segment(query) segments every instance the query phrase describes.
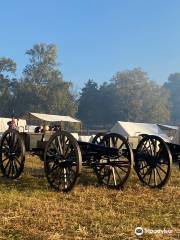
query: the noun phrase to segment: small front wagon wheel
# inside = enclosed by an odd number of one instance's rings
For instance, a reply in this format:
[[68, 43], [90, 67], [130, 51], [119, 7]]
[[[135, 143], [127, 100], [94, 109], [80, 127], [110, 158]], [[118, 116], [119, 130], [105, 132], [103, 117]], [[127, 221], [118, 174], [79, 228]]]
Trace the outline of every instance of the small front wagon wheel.
[[25, 148], [24, 143], [18, 131], [14, 129], [9, 130], [5, 131], [1, 139], [0, 146], [0, 167], [4, 177], [10, 178], [11, 179], [15, 179], [19, 177], [22, 172], [24, 168], [25, 156]]
[[74, 186], [80, 173], [82, 164], [82, 158], [80, 149], [78, 144], [76, 140], [70, 133], [63, 131], [59, 131], [54, 134], [51, 137], [47, 143], [45, 148], [44, 157], [44, 164], [45, 174], [49, 183], [51, 187], [58, 191], [67, 192], [71, 190]]
[[100, 183], [110, 188], [117, 189], [122, 189], [130, 176], [133, 164], [133, 153], [131, 148], [127, 140], [122, 136], [118, 134], [114, 133], [110, 133], [106, 135], [105, 135], [101, 142], [104, 146], [105, 147], [107, 147], [107, 150], [111, 148], [116, 149], [116, 154], [112, 155], [108, 154], [103, 155], [100, 159], [96, 159], [94, 166], [94, 170], [99, 182]]
[[168, 146], [167, 145], [162, 138], [152, 135], [147, 135], [140, 141], [137, 147], [135, 157], [135, 169], [138, 176], [141, 182], [146, 185], [152, 188], [160, 188], [164, 186], [168, 181], [170, 177], [172, 162], [172, 156]]

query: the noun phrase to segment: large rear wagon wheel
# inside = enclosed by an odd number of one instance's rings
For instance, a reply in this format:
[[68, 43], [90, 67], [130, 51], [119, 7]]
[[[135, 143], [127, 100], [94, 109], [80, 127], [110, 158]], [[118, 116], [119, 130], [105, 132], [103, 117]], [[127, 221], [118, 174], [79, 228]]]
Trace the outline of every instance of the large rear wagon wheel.
[[77, 180], [81, 170], [82, 162], [82, 158], [80, 149], [78, 144], [76, 140], [70, 133], [63, 131], [58, 131], [50, 137], [50, 138], [46, 145], [44, 155], [44, 164], [45, 174], [49, 183], [51, 187], [58, 191], [67, 192], [71, 190], [74, 186]]
[[24, 168], [25, 156], [25, 146], [22, 138], [17, 130], [11, 129], [12, 130], [7, 130], [3, 135], [1, 139], [0, 146], [0, 167], [4, 177], [14, 179], [18, 178], [21, 174]]
[[117, 189], [123, 188], [129, 177], [133, 166], [133, 153], [131, 148], [129, 144], [126, 139], [122, 136], [118, 134], [114, 133], [110, 133], [106, 135], [105, 135], [103, 139], [101, 140], [101, 144], [103, 143], [104, 146], [110, 148], [115, 148], [118, 150], [116, 155], [112, 156], [101, 156], [101, 159], [97, 159], [95, 163], [94, 168], [96, 174], [99, 182], [100, 183], [110, 188]]
[[137, 147], [135, 159], [135, 169], [138, 176], [141, 182], [146, 185], [152, 188], [160, 188], [164, 186], [168, 181], [170, 177], [171, 172], [172, 160], [172, 156], [168, 146], [167, 145], [161, 137], [151, 135], [147, 135], [140, 141]]

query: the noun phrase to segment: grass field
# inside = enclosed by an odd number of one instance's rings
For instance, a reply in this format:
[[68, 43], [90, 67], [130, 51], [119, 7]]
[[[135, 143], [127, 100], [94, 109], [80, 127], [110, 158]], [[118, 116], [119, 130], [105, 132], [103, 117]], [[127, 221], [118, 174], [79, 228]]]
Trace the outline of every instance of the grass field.
[[95, 177], [90, 173], [84, 170], [78, 183], [72, 192], [66, 194], [54, 192], [49, 188], [46, 180], [43, 176], [42, 163], [36, 159], [27, 159], [25, 171], [20, 179], [13, 181], [6, 180], [0, 176], [0, 239], [35, 239], [39, 240], [44, 239], [50, 240], [69, 239], [137, 239], [134, 231], [137, 226], [152, 229], [168, 229], [172, 230], [172, 234], [144, 234], [140, 239], [180, 239], [180, 172], [177, 167], [173, 167], [171, 180], [166, 188], [159, 190], [153, 190], [142, 186], [134, 173], [123, 191], [110, 190], [98, 185]]

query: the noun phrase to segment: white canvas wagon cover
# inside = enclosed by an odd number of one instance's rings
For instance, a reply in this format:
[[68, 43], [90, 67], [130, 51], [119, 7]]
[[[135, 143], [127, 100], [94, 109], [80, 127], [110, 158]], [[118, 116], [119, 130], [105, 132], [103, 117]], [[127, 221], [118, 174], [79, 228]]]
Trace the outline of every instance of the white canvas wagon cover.
[[69, 116], [53, 115], [49, 114], [35, 113], [30, 112], [26, 113], [24, 117], [25, 117], [27, 121], [28, 119], [35, 120], [40, 120], [46, 122], [67, 122], [76, 123], [80, 123], [82, 122], [77, 119]]
[[167, 135], [161, 130], [157, 124], [146, 123], [142, 123], [128, 122], [119, 121], [112, 127], [111, 132], [118, 133], [125, 136], [129, 137], [139, 136], [137, 135], [143, 134], [154, 135], [159, 136], [164, 139], [164, 140], [169, 141], [169, 139]]

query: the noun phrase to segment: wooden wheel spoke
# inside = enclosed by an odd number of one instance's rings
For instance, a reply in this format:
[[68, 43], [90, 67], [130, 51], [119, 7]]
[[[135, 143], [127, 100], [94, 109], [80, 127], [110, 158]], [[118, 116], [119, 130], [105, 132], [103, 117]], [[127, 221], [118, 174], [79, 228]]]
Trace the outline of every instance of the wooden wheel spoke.
[[12, 132], [9, 136], [9, 145], [11, 150], [13, 147], [13, 136], [12, 138], [13, 134]]
[[57, 171], [55, 170], [59, 168], [58, 164], [57, 163], [56, 165], [55, 162], [49, 171], [49, 175], [50, 174], [55, 171]]
[[62, 174], [62, 168], [59, 168], [56, 173], [57, 173], [54, 178], [54, 183], [57, 179], [57, 184], [59, 190], [60, 188], [60, 186], [62, 182], [62, 177], [63, 179]]
[[148, 165], [147, 164], [145, 165], [144, 166], [139, 168], [139, 171], [144, 170], [142, 169], [147, 168]]
[[[67, 168], [63, 168], [63, 176], [64, 184], [64, 188], [67, 189], [69, 185], [70, 183], [71, 185], [71, 182], [68, 174], [67, 173]], [[69, 183], [69, 184], [68, 185], [68, 183]]]
[[105, 142], [105, 146], [110, 147], [110, 139], [107, 139]]
[[14, 153], [16, 157], [20, 157], [22, 153], [20, 148], [18, 149], [16, 149], [16, 151]]
[[54, 142], [50, 143], [53, 145], [56, 151], [60, 154], [61, 154], [58, 148]]
[[14, 161], [14, 165], [16, 170], [16, 174], [18, 171], [18, 167], [16, 161]]
[[[147, 147], [146, 144], [147, 144], [147, 142], [144, 143], [143, 144], [142, 146], [143, 148], [141, 150], [142, 153], [145, 150], [145, 151], [148, 155], [150, 155], [149, 151], [147, 150], [148, 148]], [[145, 143], [146, 143], [146, 144]]]
[[20, 162], [18, 157], [16, 155], [14, 156], [13, 157], [14, 162], [15, 160], [20, 166], [21, 164], [21, 162]]
[[6, 170], [9, 164], [10, 164], [10, 160], [9, 160], [4, 168]]
[[16, 151], [18, 147], [19, 143], [19, 139], [17, 139], [14, 145], [14, 146], [13, 150]]
[[160, 158], [162, 153], [163, 153], [163, 147], [162, 145], [156, 155], [156, 158], [159, 159]]
[[112, 137], [112, 147], [117, 147], [117, 140], [119, 140], [115, 137]]
[[68, 144], [64, 153], [64, 156], [66, 159], [69, 153], [70, 155], [69, 150], [73, 151], [72, 150], [72, 145]]
[[64, 155], [65, 149], [65, 145], [66, 147], [65, 143], [66, 141], [65, 140], [65, 136], [61, 136], [61, 140], [63, 153]]
[[123, 168], [122, 166], [116, 165], [116, 167], [117, 167], [123, 171], [124, 172], [126, 173], [129, 172], [124, 169]]
[[48, 158], [52, 158], [51, 157], [55, 158], [57, 156], [57, 152], [55, 152], [51, 149], [48, 149], [47, 154], [46, 154]]
[[5, 161], [10, 158], [8, 157], [6, 157], [6, 158], [1, 161], [3, 162]]
[[157, 166], [164, 174], [167, 174], [167, 172], [162, 168], [161, 167], [158, 163]]
[[71, 149], [71, 151], [65, 155], [67, 156], [64, 158], [72, 161], [75, 161], [73, 160], [77, 158], [76, 157], [75, 153], [73, 149]]
[[154, 156], [156, 156], [157, 146], [157, 140], [155, 140], [154, 143]]
[[20, 167], [22, 164], [21, 160], [20, 162], [19, 160], [16, 156], [14, 156], [14, 160], [19, 164]]
[[[146, 166], [147, 169], [148, 166], [146, 162], [142, 162], [141, 165]], [[145, 174], [145, 168], [142, 169], [142, 174]], [[140, 171], [141, 171], [141, 170], [140, 169]]]
[[[129, 165], [125, 165], [115, 164], [117, 165], [113, 165], [123, 170], [124, 171], [126, 171], [129, 167]], [[128, 172], [128, 171], [127, 170], [127, 172]]]
[[12, 149], [14, 149], [14, 146], [16, 142], [16, 136], [13, 132], [12, 135]]
[[157, 178], [156, 169], [155, 168], [153, 169], [154, 175], [154, 181], [156, 187], [157, 185]]
[[156, 155], [156, 158], [159, 160], [162, 156], [162, 154], [163, 156], [165, 151], [166, 153], [166, 148], [165, 150], [163, 146], [160, 146], [160, 148]]
[[10, 163], [9, 168], [7, 173], [9, 177], [11, 171], [12, 165], [11, 161], [9, 161]]
[[143, 179], [153, 170], [149, 167], [143, 176]]
[[149, 175], [148, 186], [150, 184], [151, 180], [152, 173], [152, 169], [151, 168], [150, 177]]
[[63, 145], [61, 144], [63, 144], [59, 136], [57, 136], [58, 146], [59, 151], [62, 156], [64, 154], [63, 149]]
[[122, 181], [121, 177], [118, 172], [115, 166], [114, 168], [116, 173], [120, 180], [121, 181]]
[[67, 138], [65, 142], [66, 146], [69, 142], [70, 143], [69, 139]]
[[[58, 167], [52, 174], [48, 174], [51, 176], [50, 182], [51, 180], [51, 183], [54, 183], [57, 179], [58, 175], [59, 177], [59, 173], [58, 169], [59, 171]], [[58, 179], [59, 181], [59, 178]]]
[[112, 169], [111, 169], [114, 182], [114, 186], [118, 185], [117, 184], [115, 171], [113, 166]]
[[16, 175], [15, 174], [15, 168], [14, 161], [11, 162], [12, 166], [12, 176]]
[[149, 148], [151, 152], [151, 156], [152, 156], [154, 151], [152, 149], [152, 143], [149, 139], [148, 144], [149, 142]]
[[107, 169], [105, 167], [107, 166], [105, 165], [100, 169], [101, 177], [103, 178], [107, 176]]
[[158, 168], [156, 168], [157, 173], [161, 182], [162, 182], [162, 179], [160, 174], [158, 170]]
[[10, 140], [7, 134], [5, 137], [5, 139], [6, 141], [9, 147], [10, 147]]
[[[107, 182], [107, 186], [109, 184], [111, 173], [111, 171], [108, 171], [107, 177], [108, 176]], [[107, 169], [104, 173], [104, 178], [105, 176], [105, 172], [107, 172]]]
[[119, 150], [122, 149], [123, 145], [125, 145], [125, 143], [123, 141], [120, 146], [118, 148]]
[[67, 174], [68, 177], [70, 182], [73, 182], [73, 179], [70, 179], [73, 177], [74, 178], [76, 173], [72, 168], [71, 166], [71, 169], [69, 165], [67, 168], [67, 169], [69, 173], [70, 174]]

